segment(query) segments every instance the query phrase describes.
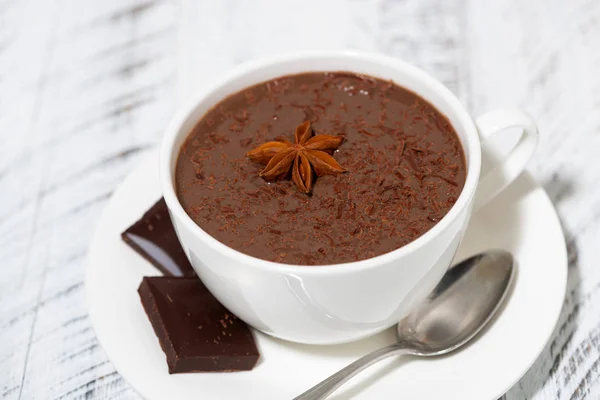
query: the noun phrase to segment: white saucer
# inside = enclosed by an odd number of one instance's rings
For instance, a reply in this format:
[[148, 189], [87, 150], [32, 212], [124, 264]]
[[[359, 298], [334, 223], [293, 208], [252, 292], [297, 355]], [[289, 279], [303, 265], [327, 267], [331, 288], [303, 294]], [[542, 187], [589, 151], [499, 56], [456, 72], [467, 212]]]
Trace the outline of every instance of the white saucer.
[[[385, 361], [370, 368], [334, 394], [330, 399], [386, 399], [390, 398], [429, 399], [495, 400], [508, 390], [532, 365], [551, 335], [562, 305], [567, 280], [567, 257], [563, 234], [555, 211], [545, 192], [526, 172], [508, 189], [474, 216], [456, 259], [490, 248], [502, 248], [510, 251], [515, 255], [519, 268], [515, 285], [506, 305], [492, 325], [473, 343], [459, 352], [442, 358], [422, 360], [405, 357]], [[86, 284], [91, 318], [99, 340], [118, 371], [146, 399], [290, 399], [365, 353], [394, 341], [394, 333], [389, 331], [356, 343], [334, 346], [312, 346], [289, 343], [256, 333], [262, 358], [255, 369], [248, 372], [168, 375], [165, 358], [139, 300], [137, 289], [143, 276], [157, 275], [158, 271], [121, 241], [120, 233], [143, 214], [161, 195], [156, 172], [157, 157], [153, 155], [133, 171], [114, 194], [99, 223], [90, 248]]]

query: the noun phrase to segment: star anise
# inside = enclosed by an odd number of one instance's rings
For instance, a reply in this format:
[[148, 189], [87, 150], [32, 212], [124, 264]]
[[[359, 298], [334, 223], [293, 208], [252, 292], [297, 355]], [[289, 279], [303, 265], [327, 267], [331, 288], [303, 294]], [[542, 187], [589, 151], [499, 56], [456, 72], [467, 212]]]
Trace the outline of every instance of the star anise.
[[310, 121], [306, 121], [297, 127], [295, 133], [295, 144], [285, 140], [268, 142], [248, 152], [247, 156], [253, 161], [267, 165], [259, 174], [267, 181], [273, 181], [282, 179], [288, 175], [290, 168], [292, 169], [292, 180], [301, 192], [311, 193], [313, 182], [313, 169], [317, 176], [338, 174], [347, 171], [327, 152], [331, 152], [339, 147], [345, 137], [341, 135], [336, 136], [323, 134], [313, 136]]

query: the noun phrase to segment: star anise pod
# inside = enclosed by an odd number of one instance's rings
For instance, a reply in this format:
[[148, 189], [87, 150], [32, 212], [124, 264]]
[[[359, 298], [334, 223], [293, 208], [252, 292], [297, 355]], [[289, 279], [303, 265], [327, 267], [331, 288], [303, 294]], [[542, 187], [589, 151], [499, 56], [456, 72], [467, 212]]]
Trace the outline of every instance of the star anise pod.
[[328, 153], [338, 148], [345, 137], [337, 134], [337, 136], [324, 134], [312, 136], [310, 121], [306, 121], [297, 127], [295, 133], [295, 144], [285, 140], [267, 142], [247, 153], [248, 157], [253, 161], [267, 165], [260, 173], [260, 177], [268, 181], [282, 180], [292, 168], [292, 179], [298, 189], [305, 193], [311, 193], [313, 182], [313, 169], [317, 176], [338, 174], [347, 171]]

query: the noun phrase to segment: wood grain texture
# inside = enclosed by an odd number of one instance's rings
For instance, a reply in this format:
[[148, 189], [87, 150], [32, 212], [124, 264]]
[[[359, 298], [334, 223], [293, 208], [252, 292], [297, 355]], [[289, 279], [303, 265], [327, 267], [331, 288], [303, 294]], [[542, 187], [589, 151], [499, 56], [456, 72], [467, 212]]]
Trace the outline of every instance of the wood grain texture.
[[78, 0], [18, 1], [0, 1], [0, 205], [0, 271], [0, 399], [138, 398], [116, 372], [99, 346], [88, 318], [83, 283], [86, 250], [97, 219], [111, 193], [137, 162], [137, 157], [157, 142], [174, 104], [174, 60], [173, 45], [176, 5], [171, 3], [132, 1], [83, 2]]
[[378, 51], [405, 59], [427, 70], [451, 88], [476, 116], [495, 107], [516, 105], [529, 111], [539, 122], [542, 140], [531, 169], [552, 197], [562, 219], [569, 248], [569, 283], [563, 311], [551, 341], [529, 372], [504, 396], [506, 400], [539, 399], [600, 399], [600, 271], [596, 249], [600, 239], [600, 85], [600, 3], [594, 1], [436, 0], [253, 0], [203, 1], [113, 0], [0, 0], [0, 281], [0, 399], [135, 399], [139, 398], [115, 370], [97, 342], [87, 314], [83, 286], [86, 249], [95, 224], [111, 193], [142, 155], [158, 142], [177, 101], [239, 62], [291, 49], [355, 48]]

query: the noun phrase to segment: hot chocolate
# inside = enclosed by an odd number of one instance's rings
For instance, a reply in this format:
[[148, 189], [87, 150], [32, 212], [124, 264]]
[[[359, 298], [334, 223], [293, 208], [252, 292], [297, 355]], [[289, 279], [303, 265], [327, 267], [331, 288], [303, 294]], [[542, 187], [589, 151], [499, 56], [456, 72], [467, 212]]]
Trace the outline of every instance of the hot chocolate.
[[228, 97], [216, 105], [200, 120], [183, 145], [176, 166], [176, 191], [183, 208], [202, 229], [226, 245], [251, 256], [287, 264], [314, 265], [336, 264], [362, 260], [392, 251], [412, 241], [430, 229], [449, 211], [461, 192], [467, 174], [463, 152], [456, 133], [446, 117], [420, 96], [391, 82], [345, 72], [308, 73], [278, 78], [250, 87]]

